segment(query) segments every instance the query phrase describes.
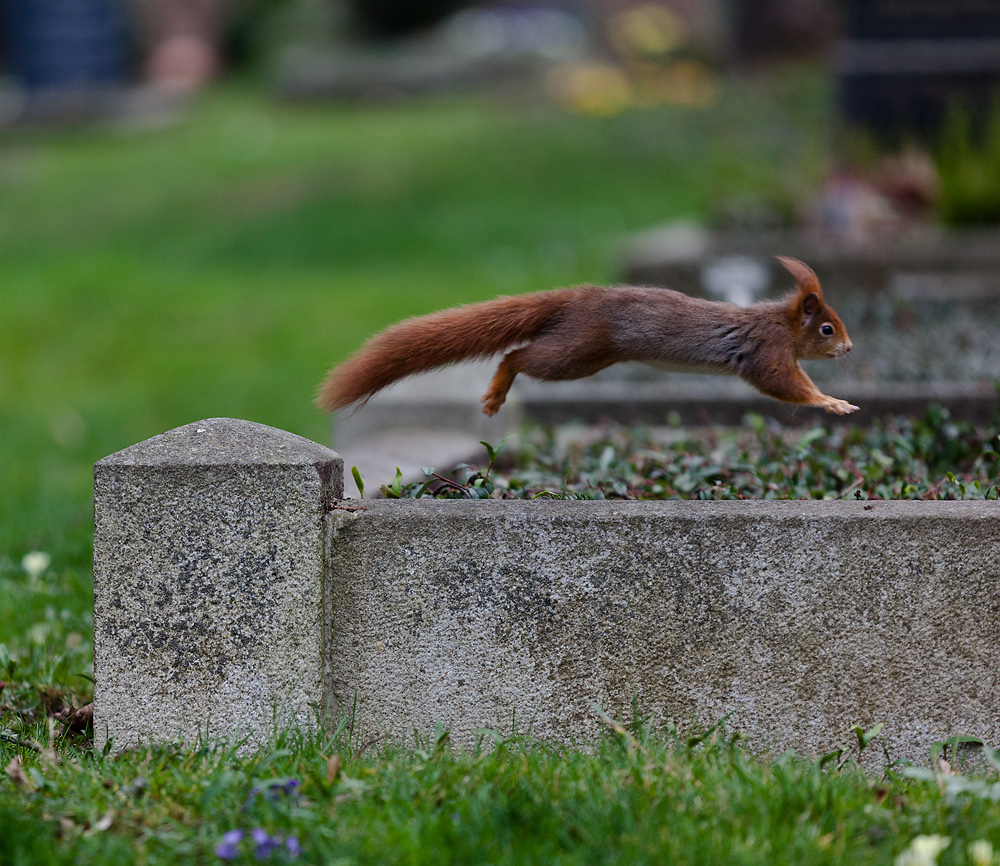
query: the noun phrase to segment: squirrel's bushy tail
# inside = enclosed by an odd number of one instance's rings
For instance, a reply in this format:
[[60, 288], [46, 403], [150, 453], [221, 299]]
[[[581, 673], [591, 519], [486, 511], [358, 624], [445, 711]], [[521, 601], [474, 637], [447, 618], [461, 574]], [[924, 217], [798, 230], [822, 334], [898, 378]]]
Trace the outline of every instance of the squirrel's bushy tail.
[[329, 412], [366, 399], [396, 381], [405, 377], [462, 361], [489, 357], [538, 335], [564, 307], [573, 293], [573, 289], [562, 289], [471, 304], [405, 320], [375, 335], [355, 354], [330, 372], [321, 387], [317, 401], [319, 406]]

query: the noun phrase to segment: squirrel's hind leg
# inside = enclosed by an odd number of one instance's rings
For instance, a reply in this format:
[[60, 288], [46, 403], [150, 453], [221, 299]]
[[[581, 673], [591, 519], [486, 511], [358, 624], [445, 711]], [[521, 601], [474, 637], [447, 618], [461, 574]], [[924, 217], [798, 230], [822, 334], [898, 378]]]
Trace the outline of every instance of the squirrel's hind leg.
[[503, 403], [517, 374], [522, 373], [530, 377], [546, 381], [572, 380], [591, 375], [617, 361], [601, 346], [586, 345], [580, 346], [572, 341], [546, 339], [539, 340], [508, 353], [501, 361], [487, 392], [482, 399], [484, 413], [491, 416], [495, 414]]
[[508, 392], [518, 372], [516, 357], [522, 350], [516, 350], [507, 354], [501, 361], [487, 391], [482, 398], [483, 412], [489, 416], [494, 416], [505, 401]]

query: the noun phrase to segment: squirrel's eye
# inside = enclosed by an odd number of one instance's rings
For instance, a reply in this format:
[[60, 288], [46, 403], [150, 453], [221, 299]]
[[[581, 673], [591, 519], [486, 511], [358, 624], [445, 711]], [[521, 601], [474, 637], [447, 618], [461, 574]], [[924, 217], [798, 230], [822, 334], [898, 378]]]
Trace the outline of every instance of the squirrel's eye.
[[828, 337], [834, 335], [834, 327], [830, 324], [825, 324], [821, 326], [820, 331], [821, 334]]

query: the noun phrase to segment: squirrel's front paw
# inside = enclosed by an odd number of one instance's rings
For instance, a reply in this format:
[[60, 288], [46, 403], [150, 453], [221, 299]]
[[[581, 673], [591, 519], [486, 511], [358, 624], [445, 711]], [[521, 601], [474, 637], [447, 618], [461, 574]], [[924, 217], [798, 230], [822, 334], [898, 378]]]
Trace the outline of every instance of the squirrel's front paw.
[[824, 401], [819, 405], [828, 412], [840, 415], [849, 414], [859, 410], [859, 407], [844, 400], [830, 397], [824, 397]]

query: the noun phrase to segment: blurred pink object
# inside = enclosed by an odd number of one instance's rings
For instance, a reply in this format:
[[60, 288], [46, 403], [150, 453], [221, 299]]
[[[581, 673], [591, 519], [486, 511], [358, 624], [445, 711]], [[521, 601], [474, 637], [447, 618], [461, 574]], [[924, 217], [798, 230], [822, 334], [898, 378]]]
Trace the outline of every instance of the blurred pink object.
[[890, 203], [872, 184], [860, 177], [847, 173], [837, 173], [828, 179], [821, 192], [816, 218], [819, 228], [839, 236], [846, 242], [853, 244], [861, 244], [872, 239], [873, 235], [882, 234], [895, 228], [899, 220]]
[[153, 46], [145, 63], [145, 77], [154, 85], [173, 92], [184, 93], [195, 91], [211, 80], [219, 68], [218, 52], [210, 41], [193, 35], [170, 36]]
[[938, 179], [933, 163], [927, 153], [912, 148], [899, 153], [885, 156], [872, 168], [862, 172], [840, 171], [830, 177], [822, 189], [813, 221], [819, 229], [833, 233], [851, 245], [860, 245], [895, 235], [928, 221], [932, 216], [937, 196]]
[[210, 81], [221, 68], [219, 41], [226, 14], [231, 4], [231, 0], [132, 0], [135, 5], [145, 47], [144, 75], [149, 83], [159, 88], [181, 94], [195, 91]]

